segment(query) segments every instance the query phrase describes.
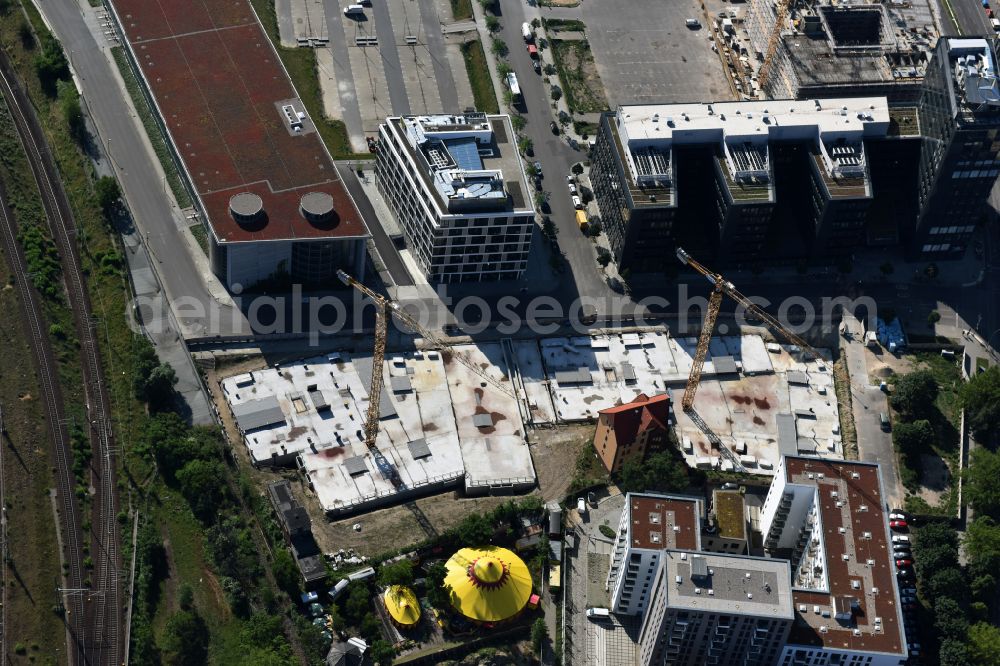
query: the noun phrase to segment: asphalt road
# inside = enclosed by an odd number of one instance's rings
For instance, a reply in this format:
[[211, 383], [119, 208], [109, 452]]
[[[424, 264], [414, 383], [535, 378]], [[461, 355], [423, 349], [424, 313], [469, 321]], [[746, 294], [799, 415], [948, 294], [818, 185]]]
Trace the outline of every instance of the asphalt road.
[[902, 483], [899, 475], [890, 432], [882, 430], [879, 418], [880, 413], [889, 413], [886, 396], [878, 387], [872, 386], [867, 371], [863, 341], [864, 328], [854, 317], [846, 317], [845, 322], [851, 334], [849, 339], [844, 340], [842, 347], [846, 354], [851, 383], [852, 404], [857, 436], [860, 460], [880, 463], [884, 495], [891, 508], [900, 507], [904, 496]]
[[[146, 244], [160, 265], [170, 266], [170, 270], [159, 271], [165, 290], [171, 301], [183, 297], [207, 304], [215, 301], [208, 289], [181, 236], [177, 212], [156, 159], [144, 138], [141, 128], [133, 118], [131, 104], [125, 102], [122, 91], [112, 70], [113, 65], [104, 52], [105, 44], [98, 45], [84, 18], [81, 5], [76, 2], [45, 3], [44, 13], [70, 57], [86, 102], [86, 107], [116, 168], [118, 178], [134, 218]], [[219, 305], [224, 314], [220, 319], [228, 327], [233, 320], [230, 307]], [[194, 322], [196, 328], [205, 326]]]
[[510, 50], [508, 61], [516, 75], [524, 98], [521, 113], [527, 122], [523, 134], [532, 140], [534, 156], [527, 159], [540, 161], [543, 169], [543, 190], [547, 192], [551, 211], [549, 215], [558, 228], [558, 242], [570, 265], [570, 270], [562, 276], [564, 280], [573, 280], [576, 294], [583, 296], [605, 296], [611, 293], [596, 262], [596, 254], [593, 243], [582, 235], [575, 221], [575, 212], [566, 181], [572, 165], [587, 159], [586, 154], [570, 147], [562, 135], [553, 135], [549, 127], [553, 117], [549, 87], [543, 83], [543, 76], [535, 73], [521, 32], [521, 26], [525, 19], [523, 3], [503, 3], [502, 37]]
[[[953, 35], [958, 34], [969, 36], [986, 35], [993, 35], [994, 31], [987, 16], [980, 0], [942, 0], [944, 11], [944, 24], [943, 29], [944, 33]], [[998, 7], [993, 10], [1000, 9], [1000, 3], [996, 3]]]
[[385, 2], [374, 1], [369, 9], [378, 27], [373, 31], [378, 37], [378, 52], [382, 59], [388, 88], [391, 106], [396, 115], [410, 115], [410, 109], [394, 33], [388, 6]]

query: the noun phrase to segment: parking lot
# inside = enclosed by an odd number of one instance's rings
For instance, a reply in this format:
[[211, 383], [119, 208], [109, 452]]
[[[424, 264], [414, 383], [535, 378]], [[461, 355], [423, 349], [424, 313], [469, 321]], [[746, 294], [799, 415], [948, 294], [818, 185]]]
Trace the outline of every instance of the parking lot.
[[323, 92], [325, 114], [345, 122], [353, 149], [366, 153], [365, 136], [375, 136], [379, 124], [389, 115], [425, 114], [458, 112], [475, 104], [460, 48], [462, 41], [478, 38], [474, 30], [445, 35], [442, 26], [454, 24], [448, 0], [381, 0], [348, 15], [341, 10], [348, 5], [312, 0], [280, 0], [277, 5], [282, 44], [289, 46], [311, 44], [316, 50], [320, 84]]
[[[623, 104], [639, 104], [659, 102], [720, 101], [733, 99], [719, 57], [711, 48], [711, 31], [697, 0], [681, 0], [667, 4], [657, 0], [632, 0], [628, 2], [613, 0], [589, 0], [581, 4], [578, 11], [587, 28], [586, 34], [592, 49], [610, 108]], [[685, 26], [687, 18], [698, 18], [702, 25], [697, 31]]]

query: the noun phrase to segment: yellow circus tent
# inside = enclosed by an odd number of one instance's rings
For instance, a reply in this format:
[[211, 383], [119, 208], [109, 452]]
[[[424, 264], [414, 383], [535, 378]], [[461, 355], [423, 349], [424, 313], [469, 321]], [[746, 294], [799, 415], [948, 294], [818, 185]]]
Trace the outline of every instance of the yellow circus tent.
[[516, 554], [509, 550], [497, 547], [462, 548], [446, 562], [447, 573], [444, 584], [451, 590], [451, 602], [455, 609], [463, 615], [477, 622], [499, 622], [515, 616], [523, 609], [532, 593], [532, 580], [526, 565]]
[[383, 595], [383, 602], [387, 611], [394, 622], [404, 628], [412, 627], [418, 622], [421, 614], [421, 609], [415, 594], [409, 587], [396, 585], [388, 587]]

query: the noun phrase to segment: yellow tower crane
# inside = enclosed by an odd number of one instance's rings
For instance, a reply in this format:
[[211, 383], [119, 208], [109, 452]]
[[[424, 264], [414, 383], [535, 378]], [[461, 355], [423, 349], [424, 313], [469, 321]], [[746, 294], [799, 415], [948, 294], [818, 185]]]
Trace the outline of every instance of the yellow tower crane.
[[820, 354], [801, 338], [787, 329], [777, 320], [768, 314], [737, 290], [734, 285], [719, 274], [712, 271], [694, 259], [681, 248], [677, 248], [676, 255], [681, 263], [693, 269], [707, 278], [713, 285], [713, 290], [709, 300], [705, 321], [697, 344], [696, 351], [682, 401], [684, 412], [691, 412], [708, 350], [716, 319], [719, 312], [723, 295], [727, 295], [745, 308], [748, 315], [763, 322], [774, 332], [780, 334], [793, 344], [798, 346], [814, 359], [820, 358]]
[[[372, 290], [342, 270], [338, 270], [337, 276], [344, 284], [352, 287], [370, 298], [376, 306], [376, 322], [369, 401], [364, 428], [365, 443], [383, 476], [397, 486], [402, 483], [395, 468], [376, 447], [376, 440], [379, 428], [380, 408], [380, 399], [383, 386], [383, 365], [386, 347], [387, 329], [387, 320], [390, 312], [407, 327], [416, 332], [433, 345], [441, 348], [449, 347], [451, 343], [442, 339], [422, 326], [396, 303]], [[474, 363], [460, 354], [454, 354], [453, 358], [482, 379], [505, 394], [517, 400], [517, 396], [512, 388], [495, 379]]]

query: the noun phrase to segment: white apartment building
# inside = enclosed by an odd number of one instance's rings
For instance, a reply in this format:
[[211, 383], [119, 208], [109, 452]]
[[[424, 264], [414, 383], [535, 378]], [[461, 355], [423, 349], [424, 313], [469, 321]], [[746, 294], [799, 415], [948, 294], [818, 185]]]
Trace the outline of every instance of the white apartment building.
[[652, 583], [666, 549], [677, 549], [696, 551], [701, 549], [700, 526], [701, 509], [699, 500], [693, 498], [652, 494], [629, 493], [621, 517], [606, 585], [610, 593], [612, 611], [617, 614], [636, 615], [643, 613], [648, 605]]
[[389, 117], [380, 127], [375, 173], [376, 185], [398, 221], [414, 259], [432, 284], [518, 279], [526, 268], [535, 215], [532, 199], [509, 116], [472, 112], [461, 115], [444, 115]]

